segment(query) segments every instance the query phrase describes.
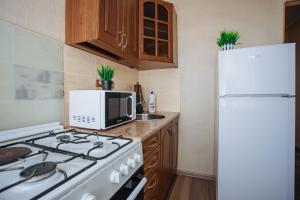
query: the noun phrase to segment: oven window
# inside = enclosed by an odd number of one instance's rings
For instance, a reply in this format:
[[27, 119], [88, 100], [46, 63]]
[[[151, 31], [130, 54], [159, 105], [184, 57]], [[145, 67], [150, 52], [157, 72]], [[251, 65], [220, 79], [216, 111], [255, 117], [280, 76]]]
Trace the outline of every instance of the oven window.
[[105, 94], [106, 114], [105, 112], [106, 118], [106, 122], [105, 120], [106, 127], [112, 126], [129, 120], [131, 119], [130, 115], [132, 114], [132, 103], [131, 98], [129, 98], [132, 94], [128, 93], [109, 92]]
[[[110, 200], [126, 200], [134, 190], [140, 182], [144, 177], [143, 166], [142, 167], [138, 169], [136, 173], [122, 186], [119, 190]], [[143, 193], [144, 189], [140, 189], [142, 190], [140, 191], [135, 199], [136, 200], [142, 200], [144, 199], [144, 195]]]

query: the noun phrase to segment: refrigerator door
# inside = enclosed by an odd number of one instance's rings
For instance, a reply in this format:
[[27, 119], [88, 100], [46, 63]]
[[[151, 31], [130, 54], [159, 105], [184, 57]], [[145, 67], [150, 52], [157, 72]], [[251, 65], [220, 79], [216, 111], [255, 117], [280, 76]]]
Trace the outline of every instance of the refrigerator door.
[[295, 120], [295, 98], [289, 98], [273, 97], [249, 98], [246, 97], [242, 98], [219, 98], [219, 129], [218, 152], [217, 197], [218, 200], [294, 200], [294, 174]]
[[295, 44], [280, 44], [278, 45], [266, 46], [247, 48], [237, 49], [229, 51], [219, 51], [218, 59], [219, 65], [219, 96], [239, 94], [286, 94], [295, 95]]

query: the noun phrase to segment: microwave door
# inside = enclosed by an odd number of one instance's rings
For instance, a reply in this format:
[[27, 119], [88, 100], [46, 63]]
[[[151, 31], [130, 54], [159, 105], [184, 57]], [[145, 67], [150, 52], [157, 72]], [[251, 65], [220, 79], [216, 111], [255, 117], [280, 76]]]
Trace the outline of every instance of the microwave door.
[[132, 103], [128, 103], [133, 100], [130, 93], [109, 92], [108, 91], [105, 95], [105, 126], [106, 128], [114, 126], [127, 121], [131, 120], [133, 114], [131, 110], [132, 110]]

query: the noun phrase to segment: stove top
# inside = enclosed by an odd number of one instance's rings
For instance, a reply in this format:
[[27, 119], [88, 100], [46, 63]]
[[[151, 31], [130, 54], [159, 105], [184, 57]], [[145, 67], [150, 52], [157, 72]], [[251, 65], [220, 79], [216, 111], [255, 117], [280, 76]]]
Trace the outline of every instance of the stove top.
[[1, 154], [0, 159], [0, 199], [19, 199], [22, 195], [22, 199], [39, 199], [39, 198], [81, 174], [96, 164], [98, 168], [109, 162], [109, 158], [114, 154], [131, 143], [134, 140], [120, 136], [99, 135], [95, 133], [80, 132], [73, 129], [56, 132], [50, 131], [39, 136], [34, 137], [30, 139], [18, 141], [14, 143], [10, 143], [0, 147]]
[[119, 136], [101, 135], [95, 132], [89, 133], [76, 131], [76, 129], [68, 130], [56, 133], [49, 133], [48, 135], [32, 139], [27, 141], [28, 142], [36, 145], [42, 148], [46, 147], [58, 150], [62, 150], [79, 154], [83, 154], [86, 156], [99, 160], [106, 158], [127, 145], [132, 142], [132, 139], [127, 138], [123, 138], [123, 136]]

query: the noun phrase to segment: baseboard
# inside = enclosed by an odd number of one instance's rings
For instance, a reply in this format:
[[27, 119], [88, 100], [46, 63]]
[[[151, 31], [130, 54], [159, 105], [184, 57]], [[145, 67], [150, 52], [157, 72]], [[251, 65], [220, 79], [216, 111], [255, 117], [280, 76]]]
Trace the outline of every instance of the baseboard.
[[192, 177], [197, 178], [209, 180], [213, 180], [214, 181], [216, 180], [216, 176], [212, 175], [202, 174], [191, 172], [183, 170], [178, 170], [177, 169], [176, 174], [181, 175]]

